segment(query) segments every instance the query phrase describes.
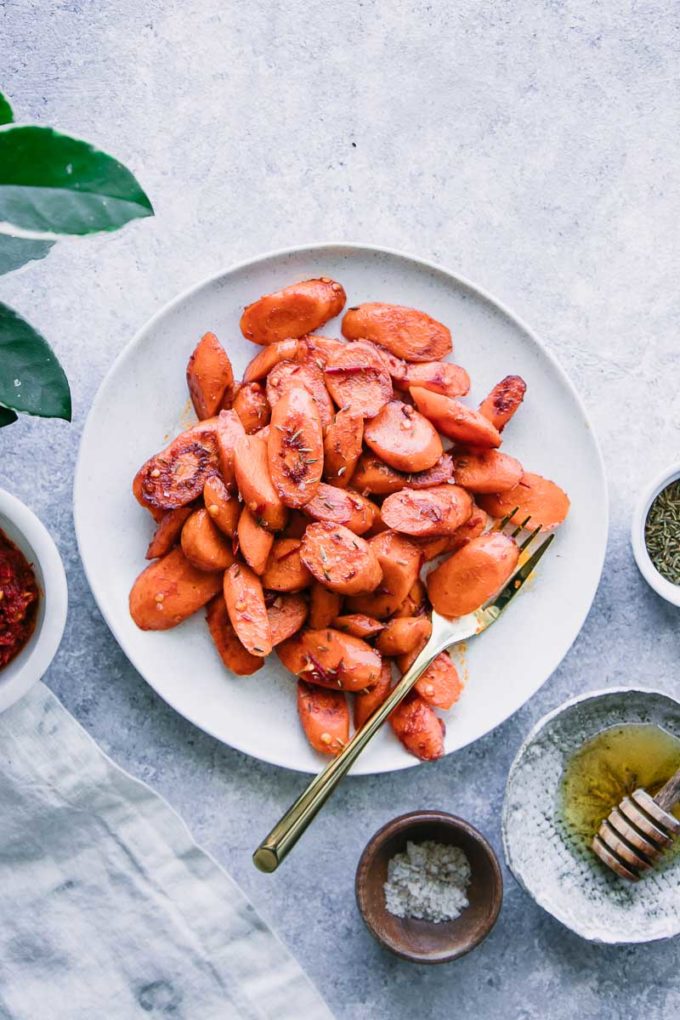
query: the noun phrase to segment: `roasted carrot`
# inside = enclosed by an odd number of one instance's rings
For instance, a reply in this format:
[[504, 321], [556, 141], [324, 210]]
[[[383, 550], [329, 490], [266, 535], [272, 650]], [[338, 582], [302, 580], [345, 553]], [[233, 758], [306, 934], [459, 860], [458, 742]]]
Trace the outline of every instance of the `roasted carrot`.
[[494, 426], [500, 433], [516, 412], [523, 401], [526, 390], [526, 383], [519, 375], [509, 375], [499, 382], [481, 404], [479, 410]]
[[292, 538], [282, 538], [275, 541], [269, 555], [262, 579], [264, 587], [269, 590], [284, 592], [290, 592], [299, 591], [309, 586], [312, 580], [311, 574], [300, 558], [301, 540]]
[[393, 393], [391, 380], [381, 357], [372, 345], [358, 342], [345, 345], [327, 364], [324, 373], [325, 384], [338, 407], [346, 407], [366, 418], [373, 418], [391, 398]]
[[442, 652], [432, 662], [417, 681], [414, 689], [431, 707], [447, 710], [459, 699], [463, 689], [457, 669], [447, 652]]
[[321, 327], [330, 319], [338, 315], [344, 306], [346, 298], [344, 290], [339, 283], [325, 277], [297, 283], [265, 296], [246, 307], [240, 321], [241, 330], [246, 339], [265, 345], [290, 338], [300, 337]]
[[260, 437], [246, 435], [237, 440], [234, 450], [234, 468], [237, 485], [244, 502], [256, 519], [272, 530], [280, 530], [285, 526], [287, 513], [286, 508], [275, 489], [269, 473], [268, 452], [267, 442]]
[[512, 519], [516, 522], [520, 522], [530, 515], [529, 527], [534, 528], [540, 525], [543, 530], [552, 530], [564, 521], [569, 511], [570, 501], [565, 492], [555, 483], [537, 474], [525, 472], [516, 487], [499, 494], [479, 496], [479, 505], [493, 517], [504, 517], [512, 512], [514, 508], [519, 508]]
[[341, 595], [349, 595], [371, 592], [380, 584], [382, 572], [376, 556], [367, 542], [344, 526], [325, 522], [318, 522], [307, 527], [300, 549], [300, 554], [302, 561], [317, 581]]
[[381, 661], [379, 654], [364, 641], [330, 628], [316, 631], [305, 630], [277, 647], [277, 654], [285, 667], [308, 682], [323, 687], [353, 691], [363, 690], [374, 685], [380, 677]]
[[272, 636], [261, 582], [255, 573], [246, 565], [235, 563], [224, 574], [223, 591], [229, 617], [236, 633], [244, 646], [251, 654], [266, 657], [272, 650]]
[[230, 489], [235, 487], [234, 466], [234, 450], [237, 440], [246, 433], [236, 412], [232, 409], [220, 412], [216, 422], [216, 435], [220, 474], [223, 482]]
[[308, 334], [300, 339], [300, 348], [297, 355], [299, 361], [311, 360], [323, 371], [326, 365], [345, 345], [344, 341], [315, 334]]
[[133, 489], [143, 505], [159, 510], [170, 510], [191, 503], [201, 494], [206, 478], [218, 471], [218, 451], [215, 422], [211, 421], [192, 427], [175, 438], [164, 450], [147, 460], [138, 473]]
[[472, 539], [432, 571], [427, 578], [428, 595], [435, 610], [445, 617], [458, 617], [474, 611], [500, 590], [512, 573], [517, 563], [519, 552], [516, 543], [501, 532], [491, 532]]
[[490, 421], [479, 412], [464, 405], [459, 401], [420, 387], [410, 387], [410, 392], [419, 411], [444, 435], [458, 443], [485, 448], [495, 448], [501, 445], [501, 436]]
[[359, 730], [375, 711], [385, 700], [390, 691], [392, 682], [392, 669], [390, 660], [383, 660], [380, 676], [376, 684], [368, 690], [356, 692], [354, 696], [354, 727]]
[[322, 629], [330, 626], [341, 611], [342, 603], [342, 597], [337, 593], [326, 588], [324, 584], [314, 580], [311, 586], [310, 593], [309, 625], [311, 629]]
[[473, 538], [484, 533], [487, 529], [489, 522], [489, 518], [486, 512], [473, 503], [472, 513], [469, 519], [455, 531], [449, 540], [449, 551], [454, 552], [461, 548]]
[[364, 431], [364, 440], [367, 446], [380, 458], [391, 467], [399, 471], [408, 472], [418, 472], [430, 469], [438, 462], [443, 453], [442, 443], [435, 429], [427, 419], [412, 407], [399, 400], [392, 400], [384, 406], [372, 420], [366, 423]]
[[276, 491], [284, 504], [295, 509], [303, 507], [316, 493], [322, 476], [324, 459], [322, 426], [316, 401], [306, 389], [300, 386], [288, 389], [276, 403], [272, 411], [271, 426], [268, 438], [268, 454], [270, 475]]
[[383, 575], [379, 587], [372, 595], [360, 596], [350, 599], [348, 603], [348, 611], [354, 613], [362, 613], [381, 619], [388, 617], [403, 603], [418, 576], [421, 560], [420, 553], [415, 544], [404, 536], [391, 531], [386, 531], [370, 539], [369, 546], [377, 558]]
[[218, 475], [213, 475], [206, 480], [203, 490], [203, 498], [206, 510], [215, 525], [224, 533], [232, 537], [236, 531], [240, 512], [240, 505], [235, 494], [231, 493]]
[[269, 423], [270, 417], [270, 406], [264, 389], [260, 383], [255, 382], [240, 386], [233, 402], [233, 409], [238, 416], [247, 434], [253, 434], [259, 431]]
[[163, 556], [173, 547], [179, 538], [183, 526], [187, 519], [193, 512], [193, 507], [181, 507], [174, 510], [164, 511], [158, 523], [154, 535], [147, 549], [146, 559], [154, 559]]
[[333, 404], [325, 384], [323, 374], [321, 370], [313, 359], [307, 358], [298, 362], [286, 361], [281, 362], [269, 373], [266, 386], [267, 398], [271, 407], [274, 408], [276, 404], [289, 389], [302, 387], [308, 391], [316, 402], [320, 420], [324, 429], [330, 425], [334, 412]]
[[200, 340], [189, 359], [186, 376], [189, 391], [194, 408], [199, 419], [208, 419], [217, 413], [226, 395], [229, 400], [233, 399], [234, 375], [229, 357], [213, 332], [207, 332]]
[[523, 476], [523, 468], [519, 461], [507, 454], [493, 450], [465, 450], [456, 454], [453, 459], [456, 482], [472, 493], [499, 493], [515, 487]]
[[427, 597], [425, 586], [418, 576], [410, 589], [404, 600], [394, 613], [394, 617], [413, 616], [418, 616], [426, 613], [428, 608]]
[[237, 534], [239, 551], [245, 561], [257, 575], [261, 576], [264, 572], [274, 541], [274, 534], [261, 524], [248, 507], [244, 506], [239, 517]]
[[347, 614], [335, 618], [332, 623], [333, 628], [360, 638], [368, 639], [380, 633], [386, 625], [376, 619], [363, 614]]
[[291, 637], [301, 629], [308, 617], [308, 605], [305, 597], [297, 593], [265, 592], [265, 599], [273, 646], [277, 645]]
[[191, 565], [180, 548], [176, 547], [163, 557], [151, 563], [137, 578], [130, 593], [129, 606], [132, 619], [141, 630], [164, 630], [176, 626], [207, 603], [221, 588], [221, 574], [201, 571]]
[[151, 516], [157, 524], [161, 521], [166, 511], [160, 509], [149, 504], [144, 497], [143, 488], [144, 477], [143, 473], [145, 465], [138, 470], [133, 479], [132, 488], [133, 495], [141, 507], [143, 507]]
[[430, 488], [436, 485], [443, 485], [453, 478], [453, 464], [451, 455], [445, 452], [432, 467], [426, 470], [406, 473], [391, 468], [373, 453], [364, 452], [360, 457], [351, 482], [353, 488], [364, 494], [381, 495], [389, 495], [405, 487], [416, 489]]
[[375, 647], [383, 656], [393, 656], [411, 652], [423, 639], [428, 640], [432, 629], [431, 622], [427, 616], [421, 615], [412, 617], [400, 617], [390, 620], [376, 639]]
[[364, 338], [373, 341], [400, 358], [413, 362], [425, 362], [442, 359], [452, 351], [451, 333], [448, 328], [425, 313], [412, 308], [384, 303], [367, 303], [349, 309], [343, 318], [342, 327], [343, 335], [351, 340]]
[[200, 508], [193, 513], [184, 524], [181, 534], [181, 545], [184, 555], [194, 567], [206, 571], [223, 571], [234, 562], [231, 542], [215, 525], [206, 509]]
[[345, 526], [358, 535], [363, 534], [371, 528], [374, 520], [374, 508], [366, 498], [355, 492], [348, 491], [321, 482], [318, 487], [316, 494], [303, 508], [305, 514], [317, 521], [340, 524]]
[[409, 752], [423, 761], [434, 760], [441, 757], [444, 752], [445, 725], [432, 708], [413, 690], [390, 715], [390, 723], [395, 734]]
[[448, 484], [421, 490], [405, 489], [386, 498], [382, 507], [382, 518], [389, 528], [413, 536], [424, 537], [450, 535], [469, 518], [472, 510], [472, 498], [461, 486]]
[[279, 362], [286, 360], [295, 360], [300, 350], [301, 344], [297, 339], [291, 338], [270, 344], [262, 350], [254, 357], [245, 370], [243, 378], [243, 383], [261, 382]]
[[344, 692], [324, 689], [307, 683], [303, 680], [298, 680], [297, 689], [297, 702], [299, 717], [304, 731], [311, 746], [321, 753], [333, 756], [338, 754], [349, 740], [349, 729], [350, 721], [349, 710]]
[[357, 464], [362, 448], [364, 425], [363, 417], [350, 408], [343, 408], [338, 411], [326, 432], [324, 443], [324, 479], [339, 488], [346, 488], [351, 479]]
[[251, 675], [263, 666], [263, 658], [252, 655], [241, 643], [230, 621], [223, 595], [219, 593], [207, 606], [206, 617], [209, 629], [220, 658], [227, 669], [239, 676]]
[[412, 386], [424, 388], [444, 395], [453, 398], [467, 394], [470, 388], [470, 378], [466, 370], [461, 366], [448, 362], [441, 362], [435, 361], [408, 365], [404, 388], [408, 388]]
[[446, 536], [423, 538], [412, 538], [416, 542], [421, 552], [423, 562], [427, 563], [450, 550], [452, 539], [451, 535]]

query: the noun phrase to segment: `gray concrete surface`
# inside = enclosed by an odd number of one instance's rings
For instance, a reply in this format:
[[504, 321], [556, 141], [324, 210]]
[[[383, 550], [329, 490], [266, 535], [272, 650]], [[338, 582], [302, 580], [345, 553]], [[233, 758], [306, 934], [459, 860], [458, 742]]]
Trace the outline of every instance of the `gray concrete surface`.
[[[648, 590], [634, 567], [627, 537], [631, 510], [640, 485], [679, 453], [680, 191], [680, 29], [676, 5], [658, 0], [471, 2], [373, 2], [214, 0], [91, 3], [86, 0], [10, 0], [0, 5], [1, 82], [20, 118], [54, 124], [97, 143], [133, 167], [155, 202], [157, 216], [110, 237], [60, 244], [46, 261], [0, 281], [0, 299], [16, 306], [50, 338], [71, 375], [76, 409], [74, 425], [25, 420], [0, 434], [0, 483], [28, 501], [52, 529], [67, 564], [72, 604], [65, 640], [46, 681], [112, 758], [167, 796], [197, 837], [234, 875], [320, 987], [339, 1018], [481, 1017], [507, 1020], [672, 1017], [680, 1014], [678, 943], [619, 949], [591, 947], [551, 921], [508, 878], [504, 908], [494, 933], [478, 951], [454, 965], [429, 969], [402, 963], [381, 951], [362, 927], [353, 900], [353, 874], [360, 850], [376, 827], [403, 810], [434, 806], [462, 813], [499, 844], [499, 816], [505, 773], [524, 734], [540, 715], [577, 691], [630, 681], [678, 692], [678, 615]], [[473, 747], [430, 767], [346, 783], [279, 876], [265, 877], [254, 871], [248, 858], [265, 822], [275, 818], [300, 788], [300, 778], [248, 759], [203, 735], [166, 707], [127, 663], [100, 617], [83, 576], [71, 524], [71, 484], [79, 436], [91, 398], [113, 359], [141, 323], [179, 290], [234, 261], [276, 247], [327, 239], [366, 240], [434, 258], [482, 284], [526, 318], [560, 359], [585, 398], [606, 459], [612, 504], [610, 541], [604, 576], [592, 613], [572, 651], [540, 693], [511, 721]]]

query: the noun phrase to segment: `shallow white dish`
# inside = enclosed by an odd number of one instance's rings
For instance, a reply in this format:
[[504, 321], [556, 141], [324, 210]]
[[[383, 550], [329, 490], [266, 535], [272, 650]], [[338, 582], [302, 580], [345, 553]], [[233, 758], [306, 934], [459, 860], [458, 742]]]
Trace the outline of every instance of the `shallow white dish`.
[[671, 937], [680, 933], [680, 854], [667, 856], [656, 868], [636, 884], [617, 877], [587, 848], [576, 844], [568, 837], [559, 809], [558, 792], [566, 761], [588, 740], [606, 728], [626, 724], [656, 723], [680, 739], [680, 702], [660, 692], [623, 688], [591, 692], [569, 701], [541, 719], [526, 738], [511, 767], [507, 783], [502, 818], [505, 858], [516, 879], [541, 907], [581, 937], [595, 942], [615, 944], [641, 943]]
[[[325, 275], [336, 278], [346, 287], [349, 306], [366, 300], [391, 301], [420, 308], [452, 327], [456, 359], [469, 370], [474, 384], [470, 399], [479, 402], [504, 374], [519, 373], [528, 381], [527, 399], [506, 433], [506, 447], [530, 469], [554, 478], [569, 492], [573, 509], [535, 580], [506, 616], [466, 653], [464, 673], [470, 680], [460, 701], [447, 716], [447, 753], [486, 734], [524, 704], [553, 672], [576, 637], [590, 607], [600, 577], [607, 536], [607, 495], [602, 461], [583, 406], [565, 374], [524, 324], [478, 288], [435, 265], [392, 251], [351, 244], [327, 244], [270, 254], [223, 272], [176, 299], [146, 325], [117, 360], [97, 394], [83, 434], [75, 481], [75, 521], [80, 551], [92, 591], [107, 622], [131, 662], [162, 697], [190, 721], [227, 744], [271, 763], [307, 772], [318, 772], [323, 760], [309, 748], [297, 722], [293, 681], [273, 655], [255, 676], [237, 679], [226, 674], [211, 643], [202, 613], [173, 630], [161, 633], [140, 632], [128, 615], [128, 592], [141, 569], [153, 522], [131, 496], [130, 483], [139, 465], [189, 422], [185, 376], [186, 361], [201, 334], [212, 329], [225, 344], [238, 374], [260, 348], [242, 339], [238, 324], [243, 305], [294, 280]], [[371, 774], [417, 765], [387, 729], [374, 740], [352, 771], [356, 774]], [[340, 335], [339, 319], [320, 330], [327, 335]]]
[[680, 606], [680, 585], [673, 584], [659, 573], [653, 564], [648, 552], [645, 540], [645, 525], [650, 508], [657, 495], [670, 484], [680, 478], [680, 464], [676, 463], [657, 475], [643, 492], [635, 508], [631, 528], [631, 543], [635, 559], [642, 576], [656, 593], [675, 606]]
[[0, 673], [0, 713], [20, 699], [45, 673], [57, 651], [63, 634], [67, 614], [68, 602], [67, 582], [61, 558], [53, 539], [37, 516], [23, 503], [5, 490], [0, 489], [0, 528], [25, 556], [33, 568], [41, 595], [35, 629], [26, 645], [19, 653]]

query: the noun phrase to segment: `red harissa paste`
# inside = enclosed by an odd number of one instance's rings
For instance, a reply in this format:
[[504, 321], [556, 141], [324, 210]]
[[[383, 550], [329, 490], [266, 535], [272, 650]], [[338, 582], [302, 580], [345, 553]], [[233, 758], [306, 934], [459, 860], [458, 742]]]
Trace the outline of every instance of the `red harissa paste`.
[[22, 650], [35, 628], [39, 592], [34, 573], [31, 566], [23, 554], [0, 529], [0, 671]]

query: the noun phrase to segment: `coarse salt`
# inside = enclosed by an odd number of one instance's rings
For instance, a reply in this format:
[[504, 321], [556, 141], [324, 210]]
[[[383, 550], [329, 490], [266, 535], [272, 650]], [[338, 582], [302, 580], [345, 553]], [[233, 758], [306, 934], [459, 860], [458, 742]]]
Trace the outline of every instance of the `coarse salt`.
[[437, 922], [452, 920], [458, 917], [469, 904], [466, 892], [471, 876], [470, 864], [465, 853], [461, 848], [428, 840], [420, 843], [407, 842], [406, 852], [397, 854], [388, 863], [388, 879], [384, 886], [387, 911], [398, 917], [408, 917]]

